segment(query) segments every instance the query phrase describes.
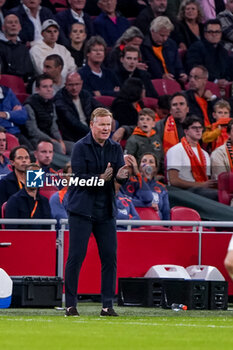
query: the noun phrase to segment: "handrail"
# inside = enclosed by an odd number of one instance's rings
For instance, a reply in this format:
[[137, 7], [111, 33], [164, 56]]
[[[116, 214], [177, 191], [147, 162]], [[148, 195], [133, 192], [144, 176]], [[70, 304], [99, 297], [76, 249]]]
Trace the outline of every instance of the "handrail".
[[15, 219], [7, 218], [3, 218], [1, 219], [0, 220], [0, 224], [11, 224], [24, 225], [22, 224], [29, 225], [39, 225], [37, 224], [44, 225], [51, 225], [50, 230], [55, 230], [56, 224], [57, 224], [57, 220], [55, 219]]

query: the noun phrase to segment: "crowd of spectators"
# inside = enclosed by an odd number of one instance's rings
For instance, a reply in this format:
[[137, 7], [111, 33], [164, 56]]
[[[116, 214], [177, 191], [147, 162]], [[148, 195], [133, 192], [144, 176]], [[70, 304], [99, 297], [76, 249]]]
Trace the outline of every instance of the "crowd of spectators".
[[[233, 79], [233, 0], [95, 0], [69, 0], [55, 4], [47, 0], [0, 0], [0, 56], [1, 74], [22, 79], [25, 91], [17, 92], [6, 85], [0, 85], [0, 177], [0, 204], [7, 202], [5, 211], [7, 217], [46, 217], [51, 217], [60, 218], [66, 211], [68, 188], [55, 187], [56, 192], [50, 199], [51, 210], [40, 191], [30, 191], [26, 185], [26, 170], [36, 170], [39, 166], [47, 174], [55, 173], [53, 159], [60, 159], [66, 179], [72, 171], [69, 162], [74, 143], [90, 132], [90, 115], [95, 108], [107, 105], [113, 114], [112, 139], [121, 143], [125, 153], [125, 161], [130, 173], [127, 183], [120, 187], [116, 185], [118, 212], [118, 218], [139, 219], [134, 207], [153, 207], [162, 220], [168, 220], [170, 216], [169, 196], [173, 196], [177, 189], [188, 191], [191, 198], [196, 202], [196, 195], [208, 198], [210, 207], [212, 201], [218, 202], [217, 177], [223, 171], [233, 171], [233, 130], [231, 86]], [[164, 87], [177, 83], [171, 95], [161, 92], [156, 84], [160, 78]], [[12, 134], [19, 144], [9, 152], [6, 134]], [[26, 214], [16, 208], [25, 202]], [[23, 102], [20, 94], [26, 91]], [[182, 198], [176, 204], [183, 205]], [[225, 212], [233, 210], [229, 205]]]

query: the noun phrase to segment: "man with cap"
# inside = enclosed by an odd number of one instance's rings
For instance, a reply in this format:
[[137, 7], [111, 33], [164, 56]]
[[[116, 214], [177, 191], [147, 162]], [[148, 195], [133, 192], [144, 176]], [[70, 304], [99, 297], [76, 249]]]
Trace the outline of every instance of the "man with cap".
[[77, 70], [77, 66], [76, 66], [73, 58], [68, 50], [63, 45], [57, 44], [58, 37], [59, 35], [59, 31], [60, 27], [56, 21], [52, 19], [47, 19], [49, 20], [44, 21], [42, 25], [41, 32], [43, 39], [37, 42], [30, 50], [30, 54], [34, 68], [37, 74], [43, 74], [43, 63], [46, 57], [53, 54], [57, 54], [62, 57], [64, 62], [64, 66], [62, 72], [62, 76], [65, 77], [69, 73]]

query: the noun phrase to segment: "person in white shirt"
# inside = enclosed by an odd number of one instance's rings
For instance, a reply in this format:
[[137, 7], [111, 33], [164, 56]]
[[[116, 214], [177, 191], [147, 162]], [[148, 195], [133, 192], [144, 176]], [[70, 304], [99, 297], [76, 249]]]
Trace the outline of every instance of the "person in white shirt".
[[62, 57], [64, 62], [64, 66], [62, 72], [62, 76], [65, 77], [69, 73], [76, 71], [77, 67], [75, 63], [73, 58], [68, 50], [63, 45], [57, 44], [59, 33], [59, 26], [57, 22], [52, 19], [47, 19], [49, 20], [44, 21], [42, 25], [41, 33], [44, 39], [39, 41], [30, 49], [30, 54], [33, 64], [35, 70], [38, 75], [43, 73], [43, 64], [46, 57], [53, 54], [57, 54]]
[[202, 136], [203, 126], [202, 121], [197, 116], [193, 115], [185, 119], [184, 126], [185, 137], [181, 138], [181, 142], [169, 149], [167, 153], [167, 169], [169, 185], [188, 190], [199, 195], [201, 195], [214, 200], [218, 200], [218, 195], [216, 187], [216, 180], [209, 180], [210, 172], [210, 159], [208, 154], [200, 147], [199, 142]]

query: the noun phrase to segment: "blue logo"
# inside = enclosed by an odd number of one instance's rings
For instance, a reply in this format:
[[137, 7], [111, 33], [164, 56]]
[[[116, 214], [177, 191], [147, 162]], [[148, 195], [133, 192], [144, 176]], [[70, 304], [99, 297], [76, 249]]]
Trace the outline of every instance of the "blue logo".
[[43, 176], [45, 172], [41, 169], [39, 170], [27, 170], [26, 177], [26, 186], [29, 187], [37, 188], [39, 187], [43, 187], [44, 183], [44, 176]]

